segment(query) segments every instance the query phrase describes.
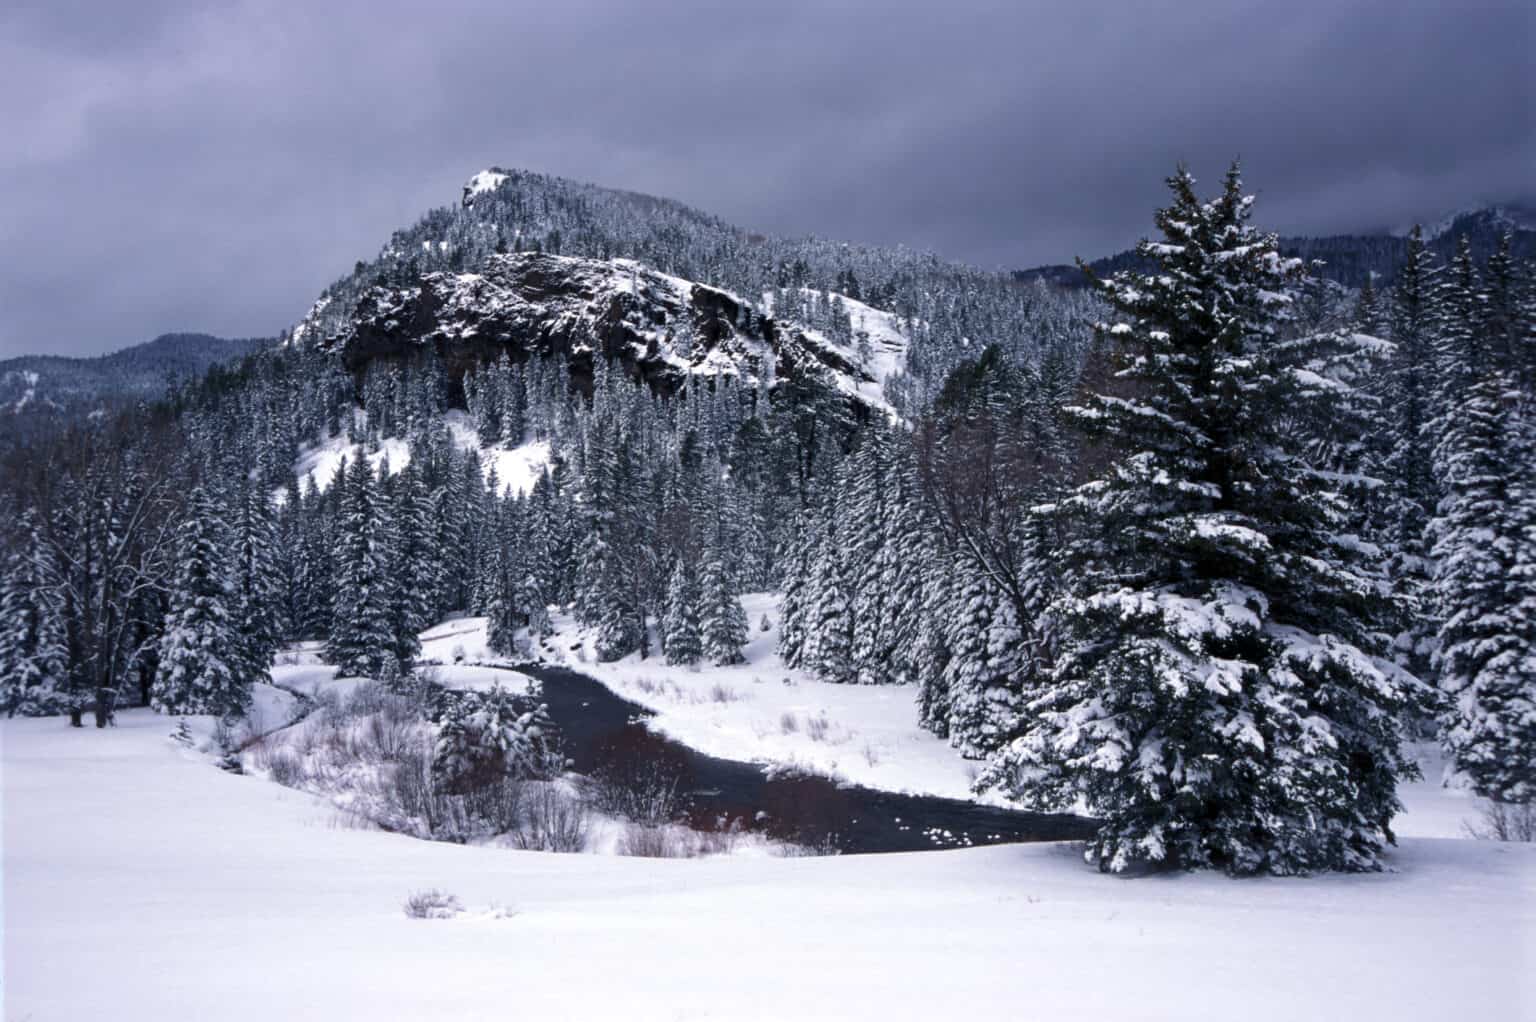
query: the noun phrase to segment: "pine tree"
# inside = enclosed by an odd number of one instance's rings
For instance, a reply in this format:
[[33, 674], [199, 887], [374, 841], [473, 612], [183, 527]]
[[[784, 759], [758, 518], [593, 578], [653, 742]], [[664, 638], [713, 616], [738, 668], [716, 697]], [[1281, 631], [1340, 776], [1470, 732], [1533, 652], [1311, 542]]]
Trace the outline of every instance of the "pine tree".
[[1375, 272], [1369, 272], [1366, 276], [1358, 295], [1353, 318], [1355, 327], [1359, 332], [1374, 336], [1380, 336], [1384, 326], [1380, 301], [1374, 282]]
[[439, 584], [437, 573], [440, 557], [435, 549], [436, 532], [430, 519], [432, 505], [418, 468], [413, 462], [400, 474], [392, 510], [392, 543], [388, 552], [389, 576], [392, 581], [391, 629], [394, 657], [403, 665], [411, 663], [420, 653], [419, 634], [432, 625], [434, 618], [434, 596]]
[[538, 573], [530, 570], [525, 575], [519, 591], [519, 603], [527, 622], [528, 631], [531, 638], [541, 638], [550, 634], [553, 630], [548, 611], [549, 600], [544, 585]]
[[891, 679], [895, 640], [892, 627], [896, 607], [888, 601], [895, 595], [896, 549], [887, 542], [890, 518], [895, 514], [889, 487], [892, 480], [891, 442], [879, 424], [868, 428], [863, 444], [854, 455], [847, 506], [851, 517], [849, 543], [853, 629], [852, 654], [860, 683], [880, 683]]
[[789, 548], [783, 559], [784, 566], [783, 593], [779, 614], [780, 620], [778, 652], [783, 662], [790, 667], [799, 667], [803, 665], [811, 608], [812, 586], [811, 569], [813, 552], [815, 548], [814, 520], [802, 513], [797, 516]]
[[961, 581], [946, 642], [950, 655], [943, 684], [948, 703], [948, 719], [944, 729], [951, 742], [967, 756], [982, 757], [996, 750], [1009, 733], [1019, 709], [1019, 685], [1024, 675], [1024, 637], [1009, 599], [992, 585], [986, 573], [967, 563], [960, 568]]
[[488, 587], [485, 614], [487, 618], [487, 642], [489, 649], [504, 656], [515, 651], [515, 633], [520, 626], [517, 595], [511, 588], [510, 569], [505, 550], [499, 550], [494, 558]]
[[853, 652], [853, 618], [849, 604], [844, 553], [840, 545], [840, 531], [837, 526], [835, 506], [829, 501], [823, 513], [818, 545], [813, 555], [812, 596], [806, 627], [807, 639], [802, 659], [805, 665], [826, 680], [839, 683], [850, 683], [856, 680]]
[[230, 536], [213, 502], [202, 488], [191, 493], [177, 548], [178, 568], [171, 593], [165, 633], [160, 643], [158, 669], [152, 685], [151, 704], [159, 712], [171, 714], [209, 714], [229, 719], [244, 713], [250, 703], [252, 678], [244, 672], [250, 668], [243, 660], [238, 627], [230, 609], [237, 598], [231, 579]]
[[46, 549], [35, 516], [29, 511], [20, 523], [18, 548], [7, 559], [0, 577], [0, 706], [8, 716], [45, 716], [64, 712], [68, 707], [66, 696], [66, 655], [62, 602], [51, 577]]
[[270, 499], [259, 486], [247, 486], [238, 501], [235, 532], [234, 595], [233, 609], [238, 633], [238, 654], [242, 676], [261, 682], [270, 681], [270, 668], [281, 638], [280, 611], [282, 588], [276, 549], [276, 530]]
[[366, 458], [360, 457], [338, 472], [338, 479], [344, 476], [341, 515], [338, 525], [335, 594], [331, 625], [327, 645], [327, 657], [337, 668], [338, 676], [378, 677], [387, 659], [394, 659], [395, 636], [391, 627], [391, 612], [394, 601], [387, 565], [389, 539], [381, 508], [377, 484]]
[[1028, 802], [1059, 805], [1079, 796], [1103, 823], [1088, 851], [1103, 869], [1119, 871], [1139, 862], [1218, 868], [1237, 874], [1375, 869], [1397, 808], [1396, 782], [1413, 769], [1401, 752], [1398, 719], [1406, 705], [1398, 668], [1379, 657], [1375, 635], [1386, 587], [1343, 526], [1346, 509], [1326, 473], [1313, 470], [1295, 449], [1289, 410], [1348, 392], [1340, 377], [1323, 378], [1307, 361], [1309, 345], [1279, 337], [1299, 263], [1279, 257], [1276, 238], [1255, 231], [1235, 165], [1219, 198], [1201, 203], [1183, 169], [1169, 181], [1174, 201], [1156, 217], [1165, 241], [1142, 243], [1139, 254], [1160, 264], [1157, 274], [1120, 274], [1098, 287], [1122, 317], [1106, 331], [1124, 346], [1126, 391], [1096, 395], [1081, 415], [1116, 446], [1110, 469], [1062, 502], [1077, 526], [1063, 555], [1067, 592], [1054, 604], [1066, 636], [1052, 673], [1031, 694], [1016, 737], [982, 783], [1003, 785]]
[[1445, 440], [1446, 491], [1435, 526], [1437, 568], [1433, 587], [1440, 623], [1438, 661], [1442, 686], [1450, 698], [1443, 736], [1454, 767], [1468, 775], [1478, 793], [1504, 802], [1536, 801], [1536, 624], [1528, 612], [1536, 603], [1536, 580], [1531, 579], [1529, 512], [1517, 502], [1510, 470], [1522, 461], [1506, 405], [1507, 380], [1492, 372], [1467, 393], [1451, 418], [1452, 430]]
[[944, 738], [950, 738], [951, 700], [948, 684], [952, 654], [949, 644], [950, 624], [955, 615], [952, 573], [939, 558], [935, 558], [924, 580], [921, 605], [921, 614], [911, 656], [918, 685], [918, 719], [921, 726]]
[[663, 621], [663, 650], [667, 663], [676, 665], [695, 664], [703, 655], [699, 618], [700, 599], [697, 585], [684, 560], [679, 558], [674, 567], [667, 588]]
[[742, 650], [748, 640], [748, 623], [745, 613], [730, 581], [730, 574], [725, 564], [724, 553], [718, 543], [710, 543], [706, 550], [699, 588], [699, 629], [703, 655], [716, 665], [724, 666], [745, 662]]
[[1446, 292], [1440, 347], [1444, 430], [1434, 450], [1442, 498], [1430, 527], [1436, 568], [1432, 589], [1439, 630], [1436, 665], [1449, 702], [1443, 716], [1443, 738], [1453, 766], [1468, 776], [1479, 793], [1502, 802], [1536, 801], [1536, 634], [1536, 484], [1536, 444], [1529, 420], [1531, 397], [1520, 390], [1516, 340], [1522, 327], [1506, 250], [1490, 258], [1486, 288], [1477, 285], [1464, 238]]
[[1395, 348], [1389, 368], [1383, 407], [1387, 422], [1384, 465], [1387, 479], [1384, 532], [1389, 554], [1388, 570], [1397, 604], [1404, 614], [1395, 640], [1399, 659], [1408, 670], [1426, 678], [1430, 672], [1434, 629], [1427, 590], [1431, 569], [1427, 530], [1437, 502], [1431, 424], [1434, 415], [1434, 335], [1438, 312], [1435, 273], [1419, 227], [1415, 226], [1409, 238], [1407, 260], [1398, 278], [1391, 306], [1391, 333]]

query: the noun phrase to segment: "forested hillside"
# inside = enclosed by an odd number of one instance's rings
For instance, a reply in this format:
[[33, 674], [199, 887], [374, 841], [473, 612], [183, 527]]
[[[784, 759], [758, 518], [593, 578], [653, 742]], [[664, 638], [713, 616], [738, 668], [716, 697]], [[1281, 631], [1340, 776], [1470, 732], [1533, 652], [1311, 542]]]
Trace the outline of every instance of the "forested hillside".
[[232, 362], [272, 345], [270, 339], [226, 339], [204, 334], [180, 333], [161, 335], [153, 340], [102, 356], [81, 358], [36, 354], [0, 361], [0, 421], [7, 437], [0, 444], [26, 442], [30, 437], [60, 428], [63, 423], [97, 411], [114, 412], [130, 402], [159, 399], [174, 385], [201, 378], [211, 366]]
[[[1394, 283], [1412, 258], [1411, 231], [1401, 231], [1315, 237], [1293, 236], [1279, 239], [1281, 253], [1307, 261], [1317, 276], [1358, 290], [1369, 280], [1376, 286]], [[1447, 263], [1455, 256], [1458, 245], [1465, 238], [1475, 260], [1482, 262], [1499, 250], [1507, 234], [1511, 257], [1525, 262], [1536, 257], [1536, 209], [1527, 204], [1512, 203], [1459, 212], [1419, 232], [1422, 240], [1437, 259]], [[1018, 280], [1030, 282], [1041, 280], [1071, 288], [1088, 287], [1088, 281], [1076, 266], [1052, 265], [1017, 271]], [[1134, 250], [1092, 260], [1089, 268], [1102, 275], [1125, 269], [1147, 270], [1153, 265]]]

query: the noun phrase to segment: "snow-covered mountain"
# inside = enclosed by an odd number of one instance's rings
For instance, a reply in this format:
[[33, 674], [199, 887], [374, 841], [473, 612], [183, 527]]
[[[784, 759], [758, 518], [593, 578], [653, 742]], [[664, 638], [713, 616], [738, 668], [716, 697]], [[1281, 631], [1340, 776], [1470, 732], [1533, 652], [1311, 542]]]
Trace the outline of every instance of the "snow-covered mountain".
[[813, 379], [869, 408], [889, 404], [887, 382], [905, 374], [932, 383], [974, 352], [968, 346], [981, 333], [1016, 360], [1029, 361], [1093, 320], [1087, 303], [1018, 287], [1009, 274], [979, 270], [913, 250], [757, 234], [673, 200], [498, 166], [471, 175], [454, 204], [431, 210], [415, 224], [395, 232], [378, 254], [326, 288], [292, 333], [293, 342], [339, 352], [355, 372], [372, 359], [429, 343], [440, 351], [456, 376], [470, 358], [556, 352], [570, 359], [573, 379], [584, 381], [595, 352], [622, 362], [626, 372], [673, 392], [692, 378], [724, 374], [755, 382]]
[[347, 369], [357, 373], [373, 361], [431, 347], [455, 376], [506, 351], [519, 361], [532, 356], [564, 356], [575, 384], [589, 388], [595, 359], [613, 360], [663, 394], [676, 394], [698, 377], [734, 376], [753, 387], [770, 387], [780, 379], [821, 383], [867, 408], [887, 408], [880, 386], [905, 368], [906, 340], [900, 318], [841, 295], [816, 295], [827, 306], [834, 300], [849, 328], [843, 341], [794, 321], [788, 301], [782, 318], [764, 310], [772, 307], [771, 295], [755, 303], [724, 289], [662, 273], [628, 258], [605, 260], [527, 252], [491, 255], [476, 272], [431, 272], [406, 285], [377, 285], [364, 291], [340, 329], [320, 337], [314, 316], [299, 325], [289, 343], [311, 343], [340, 356]]

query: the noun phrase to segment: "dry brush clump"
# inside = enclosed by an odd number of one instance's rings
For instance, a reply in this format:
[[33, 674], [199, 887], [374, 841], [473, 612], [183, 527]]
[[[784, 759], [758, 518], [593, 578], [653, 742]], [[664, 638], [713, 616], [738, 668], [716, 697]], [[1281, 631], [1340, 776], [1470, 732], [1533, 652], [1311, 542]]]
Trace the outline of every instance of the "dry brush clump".
[[554, 782], [539, 782], [524, 802], [525, 813], [521, 825], [510, 832], [509, 838], [521, 850], [572, 853], [584, 851], [589, 840], [592, 814], [586, 802], [577, 795], [566, 791]]
[[443, 689], [432, 675], [423, 673], [393, 677], [388, 685], [368, 682], [343, 694], [334, 689], [314, 693], [307, 718], [292, 728], [264, 736], [245, 750], [249, 763], [278, 783], [327, 795], [343, 810], [366, 818], [383, 829], [439, 840], [463, 842], [524, 830], [530, 825], [523, 786], [528, 779], [550, 777], [561, 770], [552, 728], [535, 698], [501, 691], [461, 693]]
[[403, 907], [406, 917], [414, 919], [444, 919], [451, 918], [465, 911], [457, 896], [435, 889], [413, 892], [405, 901]]
[[1466, 829], [1472, 837], [1482, 840], [1531, 843], [1536, 841], [1536, 803], [1512, 803], [1489, 800], [1483, 807], [1480, 825], [1466, 824]]

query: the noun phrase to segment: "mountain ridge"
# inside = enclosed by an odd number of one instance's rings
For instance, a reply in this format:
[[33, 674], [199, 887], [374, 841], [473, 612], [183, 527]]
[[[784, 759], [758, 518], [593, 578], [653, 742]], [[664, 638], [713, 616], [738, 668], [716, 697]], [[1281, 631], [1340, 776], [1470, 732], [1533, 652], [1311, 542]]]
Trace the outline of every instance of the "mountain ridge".
[[[1322, 261], [1319, 276], [1358, 289], [1370, 274], [1378, 286], [1391, 284], [1404, 263], [1412, 227], [1370, 232], [1312, 236], [1281, 236], [1279, 245], [1283, 254]], [[1512, 235], [1512, 253], [1517, 260], [1536, 258], [1536, 203], [1515, 201], [1464, 209], [1423, 226], [1423, 241], [1441, 263], [1448, 262], [1463, 234], [1469, 239], [1474, 259], [1483, 263], [1506, 231]], [[1014, 271], [1014, 278], [1022, 282], [1040, 281], [1069, 289], [1086, 287], [1086, 280], [1076, 264], [1047, 264]], [[1101, 275], [1132, 268], [1145, 269], [1147, 265], [1132, 248], [1086, 262], [1089, 268]]]

